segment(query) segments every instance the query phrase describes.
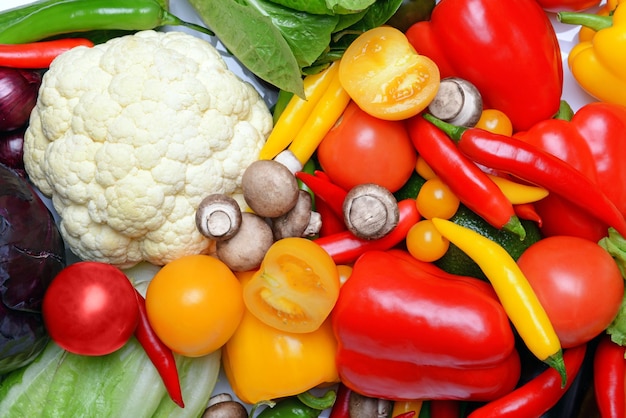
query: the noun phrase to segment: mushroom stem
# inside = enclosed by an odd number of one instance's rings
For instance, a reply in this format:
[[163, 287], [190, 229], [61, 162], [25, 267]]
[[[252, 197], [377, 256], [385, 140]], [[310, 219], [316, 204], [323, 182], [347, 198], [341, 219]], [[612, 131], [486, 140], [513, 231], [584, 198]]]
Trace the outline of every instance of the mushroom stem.
[[316, 212], [312, 212], [312, 200], [310, 194], [306, 191], [300, 190], [298, 196], [298, 200], [296, 204], [290, 211], [283, 215], [272, 220], [272, 228], [275, 241], [287, 237], [304, 237], [316, 235], [321, 227], [321, 218]]
[[240, 208], [236, 200], [229, 196], [222, 194], [211, 194], [202, 200], [196, 212], [196, 225], [199, 231], [206, 237], [216, 240], [223, 240], [232, 237], [238, 230], [241, 225], [241, 219], [242, 217]]
[[355, 235], [364, 239], [377, 239], [381, 238], [391, 231], [397, 224], [399, 220], [399, 212], [397, 201], [391, 192], [385, 188], [376, 184], [371, 183], [367, 183], [356, 186], [349, 191], [343, 205], [344, 221], [348, 229]]
[[449, 77], [441, 80], [439, 89], [435, 97], [429, 105], [428, 110], [433, 116], [452, 124], [460, 126], [471, 127], [475, 125], [480, 118], [483, 108], [482, 98], [477, 88], [471, 83], [466, 80], [456, 77]]

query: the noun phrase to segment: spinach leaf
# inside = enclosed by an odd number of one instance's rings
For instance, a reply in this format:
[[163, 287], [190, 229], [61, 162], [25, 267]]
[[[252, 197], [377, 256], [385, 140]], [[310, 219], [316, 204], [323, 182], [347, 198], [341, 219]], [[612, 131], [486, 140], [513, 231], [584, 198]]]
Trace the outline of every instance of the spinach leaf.
[[206, 25], [213, 30], [220, 40], [241, 63], [258, 77], [277, 87], [304, 96], [300, 67], [288, 43], [270, 18], [248, 3], [229, 0], [190, 0], [190, 2]]
[[295, 10], [302, 11], [314, 14], [326, 14], [330, 15], [339, 14], [347, 14], [356, 13], [366, 9], [373, 4], [376, 0], [270, 0], [273, 2]]

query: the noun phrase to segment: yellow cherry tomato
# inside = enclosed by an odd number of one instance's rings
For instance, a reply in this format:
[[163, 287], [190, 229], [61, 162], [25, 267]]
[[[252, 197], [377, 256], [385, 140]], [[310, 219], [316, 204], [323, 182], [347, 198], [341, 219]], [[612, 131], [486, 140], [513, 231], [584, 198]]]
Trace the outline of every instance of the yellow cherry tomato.
[[207, 355], [222, 347], [233, 334], [240, 323], [245, 308], [242, 296], [242, 288], [238, 279], [226, 264], [214, 257], [206, 255], [191, 255], [179, 258], [167, 264], [157, 272], [149, 284], [146, 295], [146, 309], [149, 321], [159, 338], [174, 352], [190, 357]]
[[343, 285], [349, 278], [352, 273], [353, 266], [347, 265], [341, 264], [343, 265], [337, 265], [338, 274], [339, 274], [340, 285]]
[[513, 131], [512, 124], [508, 116], [500, 110], [494, 109], [486, 109], [482, 111], [481, 116], [475, 127], [483, 129], [491, 132], [508, 136], [512, 135]]
[[427, 107], [434, 98], [440, 85], [440, 75], [438, 67], [430, 58], [418, 54], [409, 42], [404, 33], [390, 26], [382, 26], [367, 31], [360, 35], [345, 51], [340, 62], [339, 73], [340, 82], [352, 99], [361, 109], [375, 117], [388, 120], [401, 120], [415, 115]]
[[459, 207], [460, 201], [454, 192], [438, 177], [434, 177], [429, 179], [422, 185], [416, 199], [416, 203], [418, 210], [423, 217], [429, 219], [435, 217], [446, 219], [450, 218], [455, 214]]
[[305, 238], [291, 237], [276, 241], [268, 250], [260, 267], [249, 282], [244, 285], [243, 294], [245, 305], [253, 315], [263, 322], [277, 329], [288, 332], [303, 333], [315, 331], [329, 315], [337, 300], [339, 294], [340, 282], [337, 266], [327, 252], [314, 242]]
[[447, 251], [449, 246], [449, 242], [436, 228], [431, 220], [426, 219], [418, 222], [409, 230], [406, 239], [406, 243], [407, 249], [412, 256], [419, 260], [427, 262], [435, 261], [442, 257]]

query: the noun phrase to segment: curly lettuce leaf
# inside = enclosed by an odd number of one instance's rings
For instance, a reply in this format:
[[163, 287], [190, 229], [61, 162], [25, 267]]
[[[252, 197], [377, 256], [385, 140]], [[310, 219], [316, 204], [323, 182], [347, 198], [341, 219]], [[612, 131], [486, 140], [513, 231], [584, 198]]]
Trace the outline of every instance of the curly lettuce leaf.
[[[608, 252], [614, 259], [621, 272], [622, 277], [626, 278], [626, 239], [619, 234], [615, 229], [609, 228], [609, 235], [601, 240], [597, 243]], [[606, 331], [614, 342], [626, 347], [626, 292], [617, 315], [609, 326]]]

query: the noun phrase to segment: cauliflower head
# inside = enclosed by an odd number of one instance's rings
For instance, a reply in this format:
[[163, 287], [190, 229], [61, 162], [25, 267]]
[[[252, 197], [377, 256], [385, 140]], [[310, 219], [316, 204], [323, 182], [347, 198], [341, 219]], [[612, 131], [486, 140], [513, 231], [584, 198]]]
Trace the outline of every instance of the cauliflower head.
[[198, 232], [195, 223], [195, 212], [204, 196], [213, 193], [224, 193], [234, 197], [244, 207], [240, 179], [247, 166], [255, 160], [272, 127], [271, 113], [256, 90], [229, 70], [216, 49], [206, 41], [182, 32], [143, 31], [90, 48], [80, 47], [58, 56], [44, 76], [37, 103], [32, 113], [24, 144], [24, 163], [30, 179], [52, 202], [60, 217], [59, 228], [68, 247], [81, 259], [106, 262], [124, 269], [145, 260], [158, 266], [185, 255], [211, 252], [213, 243]]

